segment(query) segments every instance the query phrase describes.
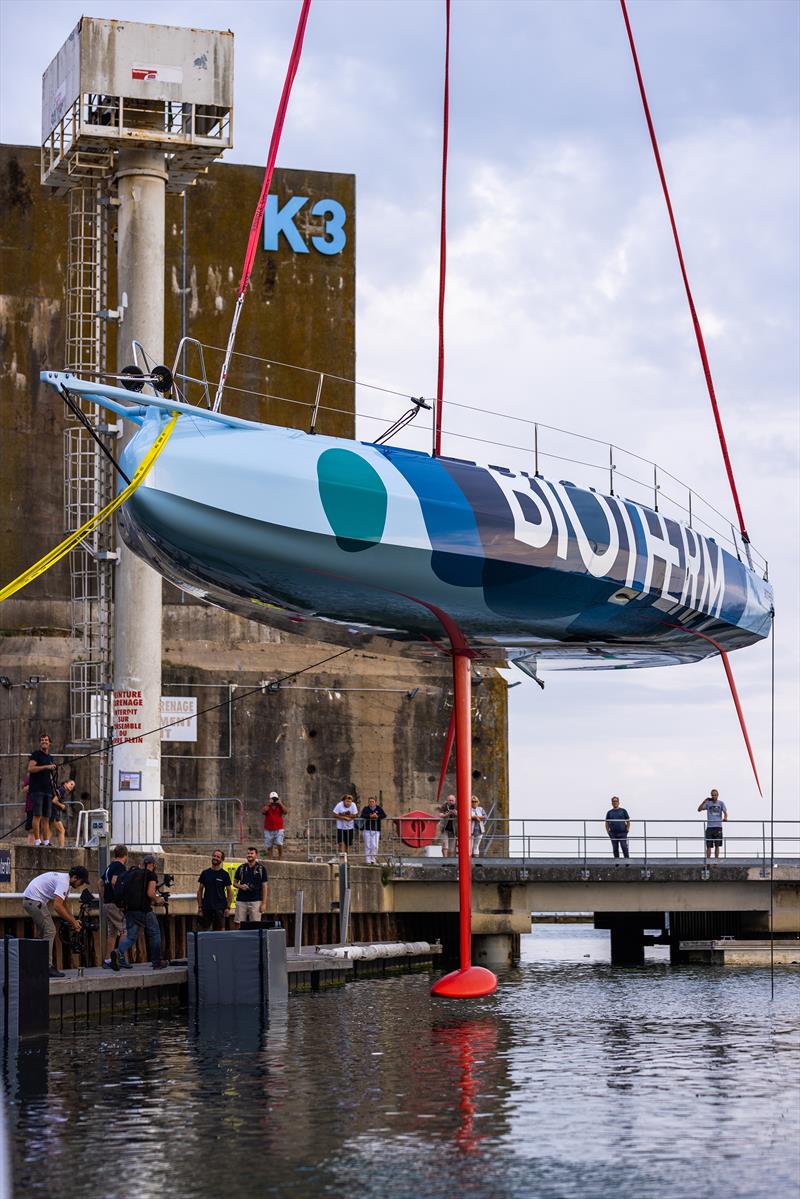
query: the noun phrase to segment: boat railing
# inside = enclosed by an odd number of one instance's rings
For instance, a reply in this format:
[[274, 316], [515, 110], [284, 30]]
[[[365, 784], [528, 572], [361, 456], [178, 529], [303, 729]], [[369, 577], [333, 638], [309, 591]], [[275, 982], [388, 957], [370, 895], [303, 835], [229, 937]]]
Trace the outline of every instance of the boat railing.
[[[539, 862], [577, 863], [584, 869], [614, 860], [614, 843], [602, 819], [505, 819], [491, 817], [484, 822], [483, 830], [473, 836], [473, 857], [477, 860], [501, 860], [523, 865]], [[629, 832], [616, 844], [620, 862], [628, 858], [644, 870], [654, 863], [707, 863], [706, 823], [702, 820], [647, 820], [631, 820]], [[777, 862], [800, 861], [800, 821], [730, 820], [724, 824], [719, 858], [726, 861], [748, 861], [766, 872], [773, 857]], [[379, 863], [442, 863], [445, 838], [440, 818], [434, 811], [425, 822], [416, 811], [413, 822], [404, 822], [402, 812], [383, 821], [378, 854]], [[306, 843], [308, 860], [326, 861], [336, 857], [343, 847], [338, 838], [335, 818], [313, 818], [306, 823]], [[360, 821], [355, 821], [351, 845], [344, 845], [349, 860], [357, 863], [365, 859], [365, 843]], [[455, 863], [456, 840], [448, 834], [446, 848]]]
[[[442, 443], [448, 458], [484, 464], [504, 472], [544, 475], [567, 485], [587, 486], [601, 494], [619, 497], [679, 521], [725, 546], [741, 561], [767, 579], [769, 565], [725, 514], [671, 472], [645, 457], [609, 441], [533, 419], [448, 400], [443, 412]], [[272, 359], [235, 352], [225, 391], [238, 416], [305, 429], [310, 433], [352, 436], [373, 444], [396, 422], [399, 406], [414, 406], [419, 396]], [[225, 350], [185, 336], [179, 343], [172, 370], [183, 399], [202, 407], [210, 407], [210, 389], [217, 361], [221, 363]], [[392, 445], [430, 453], [435, 422], [435, 401], [429, 399], [430, 409], [419, 408], [413, 420], [392, 441]], [[492, 452], [502, 450], [502, 461]]]

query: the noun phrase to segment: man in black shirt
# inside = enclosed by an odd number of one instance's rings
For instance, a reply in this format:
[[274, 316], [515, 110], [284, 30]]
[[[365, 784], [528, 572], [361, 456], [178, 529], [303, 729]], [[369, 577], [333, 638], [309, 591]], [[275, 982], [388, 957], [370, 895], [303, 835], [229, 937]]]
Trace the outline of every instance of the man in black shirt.
[[258, 861], [256, 847], [249, 847], [246, 854], [246, 861], [237, 868], [234, 875], [234, 884], [237, 889], [235, 912], [235, 922], [237, 926], [244, 922], [258, 922], [266, 912], [268, 889], [268, 878], [266, 866]]
[[111, 955], [113, 951], [118, 937], [124, 937], [126, 930], [125, 914], [115, 902], [114, 889], [121, 875], [125, 874], [127, 870], [128, 848], [121, 844], [113, 849], [113, 858], [102, 877], [102, 897], [106, 923], [107, 943], [107, 955], [102, 964], [105, 969], [112, 969]]
[[198, 881], [197, 899], [201, 930], [209, 930], [222, 931], [225, 926], [225, 916], [233, 914], [233, 890], [229, 874], [223, 869], [224, 853], [219, 849], [212, 853], [211, 866], [200, 874]]
[[42, 733], [39, 738], [39, 749], [31, 754], [27, 768], [29, 779], [28, 795], [32, 804], [32, 828], [35, 846], [43, 845], [48, 846], [50, 832], [49, 825], [51, 797], [54, 791], [53, 780], [57, 766], [50, 753], [51, 740], [48, 734]]
[[630, 826], [630, 819], [626, 810], [620, 807], [620, 797], [614, 796], [611, 800], [612, 807], [607, 812], [605, 820], [605, 828], [610, 838], [614, 857], [619, 859], [620, 847], [625, 859], [629, 858], [628, 834]]
[[136, 868], [130, 872], [130, 879], [126, 879], [124, 896], [126, 913], [126, 934], [116, 950], [111, 952], [111, 967], [115, 970], [132, 968], [125, 955], [136, 943], [142, 931], [146, 932], [151, 964], [155, 970], [167, 966], [168, 962], [161, 960], [161, 931], [156, 915], [152, 910], [152, 906], [163, 906], [165, 901], [157, 892], [156, 858], [151, 854], [146, 854], [142, 860], [142, 868]]

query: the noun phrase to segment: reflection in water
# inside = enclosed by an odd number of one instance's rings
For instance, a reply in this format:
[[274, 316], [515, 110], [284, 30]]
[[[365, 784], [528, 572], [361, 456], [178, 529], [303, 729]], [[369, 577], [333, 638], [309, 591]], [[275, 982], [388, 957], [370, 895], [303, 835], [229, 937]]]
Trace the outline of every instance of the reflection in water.
[[458, 1068], [457, 1089], [458, 1103], [461, 1119], [456, 1135], [456, 1141], [460, 1149], [466, 1152], [475, 1152], [482, 1137], [475, 1131], [476, 1098], [489, 1071], [490, 1061], [495, 1060], [498, 1035], [498, 1022], [494, 1020], [472, 1020], [468, 1019], [433, 1027], [433, 1043], [451, 1055]]
[[[774, 1146], [791, 1144], [797, 1125], [796, 1028], [789, 970], [777, 971], [774, 1005], [762, 970], [673, 968], [654, 952], [642, 969], [610, 966], [607, 935], [588, 928], [539, 926], [524, 942], [525, 961], [503, 978], [497, 994], [471, 1003], [431, 1000], [426, 974], [350, 983], [345, 989], [291, 997], [287, 1010], [269, 1024], [236, 1009], [121, 1020], [101, 1027], [66, 1027], [43, 1044], [6, 1052], [5, 1073], [16, 1142], [16, 1195], [21, 1199], [50, 1199], [80, 1163], [80, 1199], [217, 1199], [222, 1188], [229, 1199], [531, 1199], [705, 1199], [723, 1188], [732, 1199], [751, 1199], [795, 1192], [798, 1163]], [[709, 1158], [709, 1128], [718, 1158], [714, 1170], [697, 1171]]]

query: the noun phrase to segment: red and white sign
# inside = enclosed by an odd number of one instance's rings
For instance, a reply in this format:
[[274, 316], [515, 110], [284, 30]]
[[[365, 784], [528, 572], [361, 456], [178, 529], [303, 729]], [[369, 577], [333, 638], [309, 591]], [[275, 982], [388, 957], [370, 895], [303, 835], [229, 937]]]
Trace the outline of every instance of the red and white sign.
[[142, 743], [142, 716], [143, 700], [141, 690], [122, 690], [114, 692], [113, 703], [113, 723], [114, 729], [113, 744], [118, 744], [122, 742], [130, 742], [136, 744]]
[[154, 81], [164, 83], [179, 84], [183, 83], [183, 68], [179, 66], [167, 66], [156, 64], [133, 63], [131, 69], [131, 79], [141, 81]]

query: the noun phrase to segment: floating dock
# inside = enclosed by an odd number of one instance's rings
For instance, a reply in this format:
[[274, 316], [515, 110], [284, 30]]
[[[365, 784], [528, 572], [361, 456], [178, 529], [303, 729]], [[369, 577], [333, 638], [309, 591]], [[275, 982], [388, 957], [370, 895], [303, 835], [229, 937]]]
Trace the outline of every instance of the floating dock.
[[[120, 1014], [136, 1016], [140, 1012], [184, 1005], [187, 1001], [188, 968], [185, 961], [154, 970], [149, 964], [134, 965], [132, 969], [116, 972], [99, 967], [65, 971], [65, 978], [50, 978], [49, 993], [50, 1022], [57, 1024], [67, 1021], [98, 1020]], [[343, 984], [352, 979], [429, 968], [442, 951], [441, 945], [430, 945], [424, 950], [405, 949], [388, 956], [364, 956], [363, 951], [386, 946], [351, 945], [343, 946], [304, 947], [300, 953], [287, 949], [287, 967], [290, 992], [314, 991]], [[356, 957], [348, 956], [351, 951], [356, 951]]]
[[690, 963], [769, 966], [771, 960], [777, 965], [800, 965], [800, 939], [776, 939], [772, 945], [769, 939], [748, 939], [721, 938], [702, 940], [681, 940], [680, 951], [687, 956], [683, 959]]

